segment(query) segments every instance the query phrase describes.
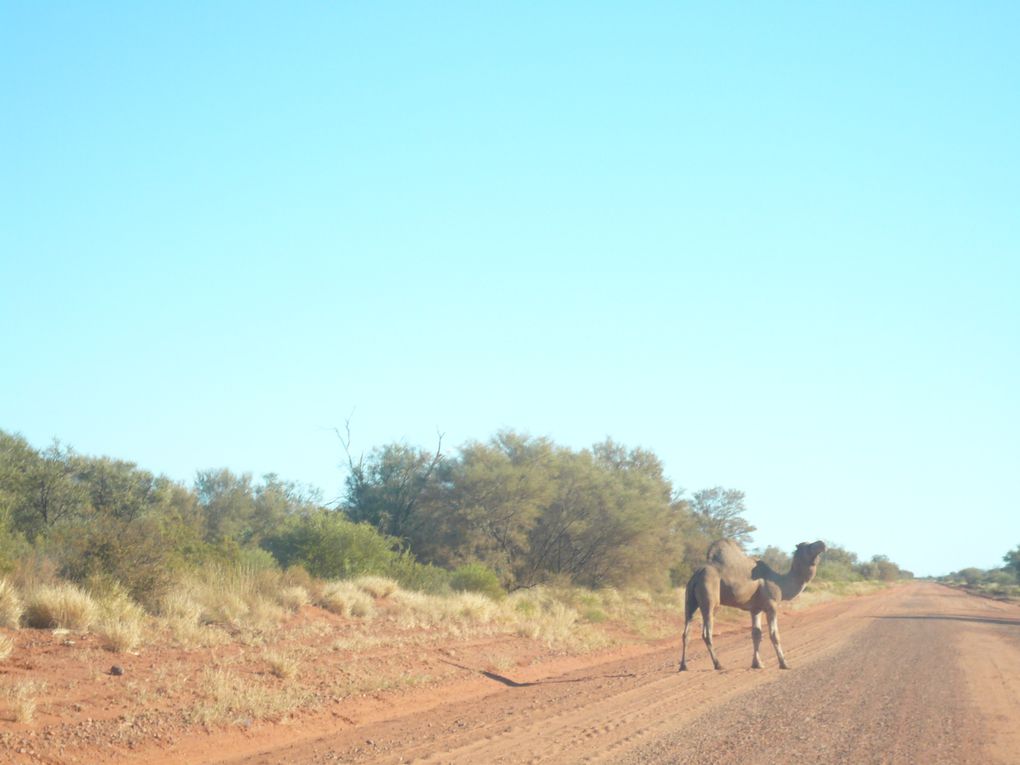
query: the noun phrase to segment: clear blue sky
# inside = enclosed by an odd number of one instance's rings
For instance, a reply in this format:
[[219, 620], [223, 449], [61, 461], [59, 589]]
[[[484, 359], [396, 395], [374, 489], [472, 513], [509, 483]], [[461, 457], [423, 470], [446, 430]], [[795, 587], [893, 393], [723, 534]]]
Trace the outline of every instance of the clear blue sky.
[[1013, 3], [825, 3], [721, 9], [671, 3], [227, 3], [57, 3], [0, 1], [0, 426], [44, 447], [55, 436], [84, 453], [120, 457], [187, 483], [203, 467], [278, 474], [339, 494], [343, 454], [331, 429], [351, 414], [356, 451], [397, 440], [433, 447], [438, 427], [450, 447], [511, 427], [579, 448], [609, 436], [659, 453], [674, 483], [690, 490], [716, 485], [744, 489], [759, 545], [828, 538], [867, 556], [881, 552], [921, 575], [995, 564], [1019, 542], [1020, 382], [1020, 6]]

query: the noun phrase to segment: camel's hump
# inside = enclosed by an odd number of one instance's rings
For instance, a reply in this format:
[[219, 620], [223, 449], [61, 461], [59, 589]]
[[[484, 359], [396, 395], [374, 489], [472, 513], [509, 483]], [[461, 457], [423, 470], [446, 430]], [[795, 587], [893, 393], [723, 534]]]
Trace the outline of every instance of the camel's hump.
[[737, 543], [729, 539], [722, 539], [714, 542], [709, 546], [706, 555], [709, 562], [723, 570], [751, 569], [754, 565], [755, 561], [749, 557]]

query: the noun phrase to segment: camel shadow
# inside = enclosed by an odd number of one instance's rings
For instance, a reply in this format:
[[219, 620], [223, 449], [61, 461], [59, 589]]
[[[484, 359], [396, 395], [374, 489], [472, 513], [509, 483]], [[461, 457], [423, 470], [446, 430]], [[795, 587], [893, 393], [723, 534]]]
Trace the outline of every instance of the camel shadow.
[[637, 677], [636, 673], [625, 673], [596, 675], [574, 678], [558, 678], [527, 682], [520, 682], [506, 676], [487, 670], [481, 670], [466, 666], [444, 659], [443, 662], [451, 666], [470, 672], [479, 674], [488, 679], [501, 684], [510, 688], [525, 688], [535, 686], [558, 684], [583, 683], [598, 679]]
[[910, 620], [933, 621], [956, 621], [982, 623], [1016, 627], [1020, 627], [1020, 619], [970, 616], [948, 615], [886, 615], [873, 617], [882, 620]]

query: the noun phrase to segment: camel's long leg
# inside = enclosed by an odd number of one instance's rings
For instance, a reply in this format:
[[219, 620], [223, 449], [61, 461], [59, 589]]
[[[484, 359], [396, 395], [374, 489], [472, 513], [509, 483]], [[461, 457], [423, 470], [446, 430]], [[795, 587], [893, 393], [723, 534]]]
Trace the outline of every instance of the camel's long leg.
[[776, 652], [779, 663], [781, 669], [788, 669], [789, 667], [785, 660], [783, 652], [781, 647], [780, 640], [777, 617], [777, 613], [775, 609], [768, 610], [768, 617], [770, 637]]
[[701, 606], [701, 610], [703, 622], [703, 638], [707, 647], [715, 669], [718, 670], [722, 669], [721, 665], [716, 656], [713, 645], [712, 636], [714, 624], [714, 608], [706, 604]]
[[679, 671], [687, 671], [686, 658], [686, 653], [688, 637], [693, 616], [693, 614], [685, 616], [685, 622], [682, 635], [682, 651]]
[[755, 669], [761, 669], [762, 666], [760, 658], [759, 649], [762, 637], [761, 620], [761, 611], [751, 611], [751, 628], [754, 653], [751, 667]]

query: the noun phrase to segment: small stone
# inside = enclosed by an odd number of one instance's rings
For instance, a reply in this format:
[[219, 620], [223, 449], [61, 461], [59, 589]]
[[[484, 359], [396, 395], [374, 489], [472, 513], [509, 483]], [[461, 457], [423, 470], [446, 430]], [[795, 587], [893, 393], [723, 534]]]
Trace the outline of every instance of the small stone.
[[119, 665], [114, 665], [109, 669], [109, 674], [115, 676], [122, 676], [124, 673], [124, 669]]

